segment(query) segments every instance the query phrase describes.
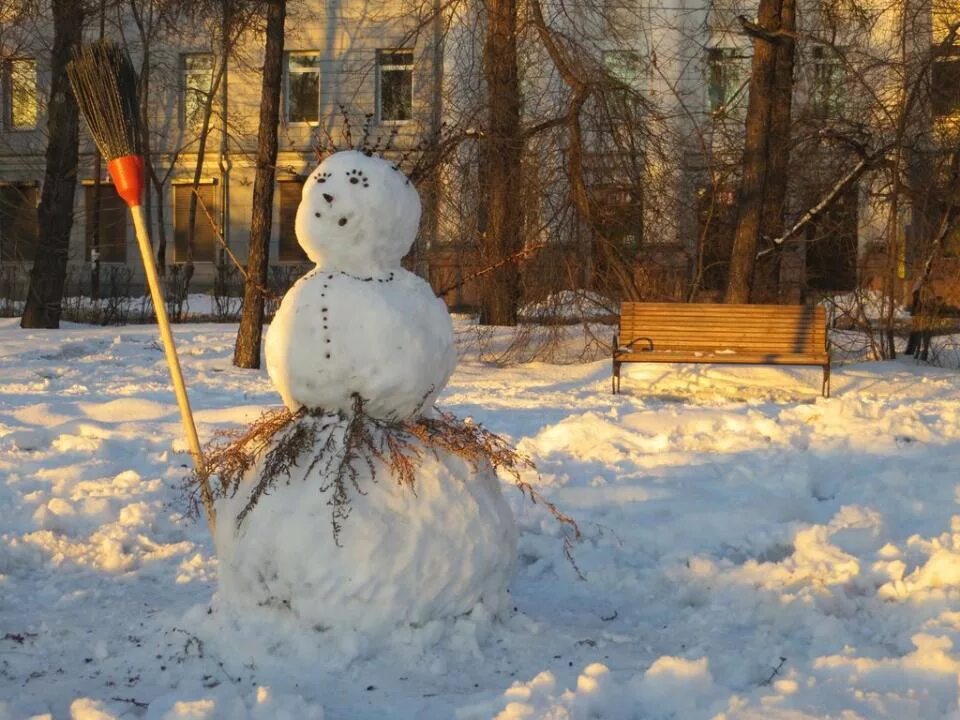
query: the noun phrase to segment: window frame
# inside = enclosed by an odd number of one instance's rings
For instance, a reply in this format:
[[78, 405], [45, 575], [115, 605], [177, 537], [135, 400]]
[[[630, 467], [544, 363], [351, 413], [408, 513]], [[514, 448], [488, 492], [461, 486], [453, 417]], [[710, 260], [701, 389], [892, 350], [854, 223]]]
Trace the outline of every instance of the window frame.
[[647, 68], [640, 54], [637, 50], [622, 48], [603, 50], [601, 54], [601, 61], [605, 70], [619, 82], [635, 91], [641, 91], [648, 78]]
[[[205, 178], [199, 184], [200, 189], [209, 187], [214, 194], [212, 203], [206, 207], [215, 224], [209, 224], [210, 230], [213, 234], [211, 245], [212, 249], [212, 257], [208, 259], [195, 256], [192, 261], [196, 264], [202, 263], [217, 264], [221, 248], [218, 236], [223, 230], [218, 226], [220, 198], [217, 192], [218, 184], [217, 179]], [[181, 258], [178, 246], [178, 229], [177, 225], [178, 211], [178, 194], [186, 190], [186, 197], [188, 201], [194, 183], [190, 180], [182, 180], [172, 182], [172, 186], [173, 263], [183, 263], [187, 261], [186, 249], [184, 245], [184, 257]], [[197, 229], [201, 229], [201, 223], [207, 223], [206, 213], [200, 205], [198, 198], [197, 217]]]
[[[214, 72], [214, 54], [207, 52], [182, 52], [179, 57], [180, 81], [180, 109], [179, 116], [181, 129], [200, 129], [202, 125], [202, 107], [204, 99], [204, 94], [212, 93]], [[200, 88], [192, 84], [188, 78], [198, 77], [203, 73], [188, 68], [188, 61], [192, 58], [209, 58], [208, 80], [206, 89]], [[188, 116], [188, 98], [191, 90], [201, 103], [194, 115], [200, 116], [195, 120], [193, 116]]]
[[[294, 265], [311, 262], [296, 239], [295, 226], [297, 208], [299, 205], [305, 178], [299, 177], [289, 177], [277, 180], [277, 234], [276, 253], [277, 263], [284, 265]], [[284, 188], [295, 185], [298, 191], [295, 196], [292, 210], [284, 206]], [[293, 245], [284, 246], [284, 230], [288, 230], [293, 241]], [[285, 210], [287, 210], [286, 217], [290, 218], [292, 226], [286, 229], [284, 221]], [[292, 250], [291, 256], [284, 257], [284, 249]]]
[[[101, 264], [125, 264], [128, 260], [127, 247], [130, 239], [127, 208], [125, 203], [118, 195], [114, 184], [110, 181], [101, 181], [99, 185], [101, 192], [101, 226], [105, 225], [103, 215], [104, 209], [113, 214], [111, 224], [122, 225], [122, 243], [119, 252], [121, 259], [109, 257], [109, 253], [104, 251], [102, 235], [98, 259]], [[82, 185], [84, 192], [83, 202], [85, 210], [84, 223], [84, 252], [86, 261], [91, 259], [92, 241], [91, 209], [92, 199], [90, 194], [98, 184], [95, 180], [83, 180]], [[105, 207], [102, 201], [108, 196], [113, 207]]]
[[[283, 84], [282, 88], [283, 102], [283, 121], [286, 126], [315, 127], [320, 124], [320, 104], [322, 88], [322, 65], [321, 54], [319, 50], [295, 50], [285, 52], [283, 64]], [[290, 100], [291, 96], [290, 87], [290, 79], [291, 75], [305, 75], [312, 74], [316, 77], [317, 89], [317, 101], [315, 109], [315, 120], [291, 120], [290, 115]], [[316, 59], [316, 66], [304, 69], [299, 68], [291, 70], [290, 58], [295, 57], [309, 57], [310, 55]]]
[[[843, 59], [836, 49], [826, 45], [814, 45], [810, 50], [810, 64], [811, 68], [809, 101], [814, 117], [823, 120], [835, 119], [841, 117], [845, 108], [845, 99], [847, 95], [845, 91], [847, 69], [843, 63]], [[829, 82], [825, 83], [826, 78]]]
[[[706, 48], [704, 67], [704, 86], [706, 94], [706, 107], [709, 114], [714, 117], [728, 116], [748, 83], [742, 82], [744, 77], [743, 68], [743, 61], [749, 58], [744, 49], [737, 47], [728, 47], [715, 46]], [[713, 89], [714, 85], [714, 73], [717, 68], [722, 74], [724, 96], [722, 102], [715, 105]], [[730, 70], [737, 70], [731, 78], [727, 78], [726, 73]]]
[[[30, 181], [23, 182], [4, 182], [0, 183], [0, 192], [7, 190], [12, 188], [21, 192], [25, 190], [31, 191], [33, 195], [33, 214], [32, 223], [34, 235], [32, 240], [35, 252], [39, 237], [39, 223], [36, 211], [40, 198], [40, 189], [38, 183]], [[7, 265], [20, 265], [24, 263], [32, 262], [32, 259], [28, 259], [21, 257], [5, 257], [3, 249], [5, 245], [3, 223], [0, 221], [0, 266]]]
[[[415, 48], [405, 47], [398, 47], [394, 48], [380, 48], [376, 49], [375, 119], [378, 125], [399, 126], [415, 122], [414, 103], [416, 84], [415, 71]], [[383, 114], [384, 79], [383, 75], [384, 71], [393, 72], [405, 71], [409, 73], [410, 79], [409, 99], [410, 103], [409, 118], [385, 118]], [[409, 63], [400, 64], [395, 62], [389, 63], [382, 61], [385, 56], [399, 54], [409, 54]]]
[[[960, 81], [960, 44], [955, 44], [944, 48], [938, 48], [931, 64], [930, 71], [930, 108], [932, 116], [939, 121], [949, 121], [960, 118], [960, 83], [953, 83], [945, 82], [942, 90], [938, 91], [937, 75], [938, 70], [951, 65], [951, 72], [958, 81]], [[951, 79], [949, 74], [946, 79]], [[948, 102], [950, 107], [945, 107]], [[950, 93], [952, 89], [952, 98]]]
[[[960, 257], [960, 224], [956, 224], [949, 228], [949, 231], [943, 239], [941, 249], [943, 257], [952, 259]], [[941, 221], [952, 223], [960, 218], [960, 206], [949, 202], [942, 201], [938, 203], [941, 217]]]
[[[3, 60], [0, 64], [0, 99], [2, 99], [2, 130], [9, 132], [30, 132], [38, 129], [40, 120], [40, 102], [38, 65], [36, 57], [22, 56], [14, 56]], [[27, 89], [32, 92], [32, 124], [17, 124], [15, 120], [17, 109], [16, 99], [17, 95], [14, 89], [14, 66], [19, 63], [32, 63], [31, 86]]]

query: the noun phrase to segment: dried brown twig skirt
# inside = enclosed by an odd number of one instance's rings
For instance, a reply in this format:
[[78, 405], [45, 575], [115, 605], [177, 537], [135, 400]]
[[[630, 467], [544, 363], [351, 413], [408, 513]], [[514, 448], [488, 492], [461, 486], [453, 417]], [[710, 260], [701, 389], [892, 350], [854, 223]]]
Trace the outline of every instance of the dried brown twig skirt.
[[[263, 456], [262, 471], [249, 491], [248, 501], [237, 517], [238, 529], [263, 495], [283, 479], [289, 484], [292, 468], [306, 463], [306, 477], [317, 471], [321, 492], [332, 491], [330, 501], [332, 530], [338, 546], [341, 531], [350, 511], [350, 487], [362, 495], [366, 492], [359, 484], [359, 468], [367, 468], [375, 481], [378, 464], [387, 466], [394, 480], [416, 493], [416, 474], [423, 451], [447, 452], [464, 458], [476, 471], [488, 463], [494, 470], [506, 472], [524, 496], [534, 503], [542, 503], [558, 521], [571, 530], [564, 534], [564, 553], [573, 564], [572, 543], [582, 535], [576, 522], [539, 494], [521, 475], [524, 470], [536, 471], [533, 461], [515, 450], [505, 439], [475, 423], [463, 421], [448, 413], [440, 413], [435, 417], [419, 417], [403, 421], [389, 421], [371, 417], [365, 412], [362, 398], [355, 396], [350, 414], [302, 409], [293, 413], [285, 408], [267, 411], [247, 428], [219, 433], [204, 449], [206, 478], [215, 480], [214, 491], [218, 497], [232, 497], [239, 491], [244, 477]], [[193, 508], [197, 510], [202, 477], [195, 470], [188, 481]]]

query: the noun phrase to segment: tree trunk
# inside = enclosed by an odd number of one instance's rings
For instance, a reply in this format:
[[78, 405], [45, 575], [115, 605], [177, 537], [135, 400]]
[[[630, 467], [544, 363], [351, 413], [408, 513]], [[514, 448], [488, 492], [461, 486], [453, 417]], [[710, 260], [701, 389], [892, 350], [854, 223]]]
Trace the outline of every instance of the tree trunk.
[[[520, 88], [517, 59], [517, 0], [485, 0], [486, 24], [483, 52], [483, 71], [486, 84], [488, 120], [481, 160], [480, 177], [484, 178], [480, 234], [480, 255], [486, 265], [493, 265], [517, 253], [522, 248], [522, 215], [520, 185], [523, 142], [520, 132]], [[482, 288], [481, 303], [481, 323], [489, 325], [516, 325], [519, 297], [519, 273], [516, 263], [508, 262], [488, 277]]]
[[[781, 0], [779, 29], [788, 34], [781, 36], [776, 44], [775, 65], [771, 99], [770, 125], [767, 158], [766, 184], [761, 213], [760, 235], [769, 243], [783, 234], [784, 229], [791, 142], [791, 120], [795, 41], [792, 35], [796, 29], [796, 0]], [[755, 302], [776, 302], [780, 297], [780, 254], [779, 249], [766, 255], [769, 261], [759, 264], [755, 271], [758, 281], [753, 296]]]
[[251, 227], [242, 313], [235, 348], [234, 365], [244, 368], [259, 368], [264, 314], [264, 289], [267, 283], [276, 161], [278, 149], [278, 130], [286, 0], [269, 0], [267, 7], [266, 42], [261, 95], [256, 171], [253, 194]]
[[[739, 212], [731, 256], [725, 303], [749, 303], [755, 265], [755, 259], [761, 228], [765, 190], [768, 177], [768, 161], [777, 59], [777, 42], [754, 34], [753, 44], [754, 48], [745, 131], [745, 141], [738, 198]], [[775, 32], [780, 28], [781, 0], [761, 0], [758, 12], [758, 24], [764, 31]]]
[[54, 41], [51, 59], [51, 88], [48, 106], [48, 140], [44, 181], [38, 213], [39, 238], [30, 278], [29, 290], [21, 323], [22, 328], [58, 328], [60, 318], [73, 216], [78, 159], [79, 113], [66, 73], [66, 64], [70, 60], [72, 50], [80, 45], [82, 37], [83, 5], [79, 0], [53, 0]]

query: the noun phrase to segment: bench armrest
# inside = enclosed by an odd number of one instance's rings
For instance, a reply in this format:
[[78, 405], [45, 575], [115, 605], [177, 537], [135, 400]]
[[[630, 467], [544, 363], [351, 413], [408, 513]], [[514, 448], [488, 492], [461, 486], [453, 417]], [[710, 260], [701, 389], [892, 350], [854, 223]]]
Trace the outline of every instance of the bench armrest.
[[654, 349], [654, 343], [651, 337], [642, 336], [633, 339], [621, 346], [617, 345], [617, 349], [632, 352], [639, 351], [634, 347], [634, 343], [643, 342], [647, 343], [647, 347], [641, 348], [638, 350], [641, 352], [652, 352]]

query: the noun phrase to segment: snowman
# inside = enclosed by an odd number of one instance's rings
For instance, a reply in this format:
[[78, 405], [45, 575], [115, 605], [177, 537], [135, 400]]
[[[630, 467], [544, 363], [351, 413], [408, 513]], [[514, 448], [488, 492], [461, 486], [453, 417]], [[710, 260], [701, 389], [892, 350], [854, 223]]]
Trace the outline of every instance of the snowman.
[[[398, 484], [382, 458], [364, 458], [352, 464], [357, 474], [349, 485], [350, 512], [336, 537], [331, 531], [332, 483], [327, 465], [300, 458], [249, 513], [245, 512], [250, 492], [269, 465], [269, 444], [244, 476], [242, 490], [219, 501], [217, 531], [219, 606], [241, 618], [275, 617], [275, 631], [294, 628], [283, 636], [309, 644], [312, 632], [325, 633], [323, 647], [338, 645], [346, 653], [372, 652], [397, 630], [470, 615], [481, 618], [503, 609], [516, 555], [517, 532], [512, 512], [503, 497], [495, 470], [486, 461], [475, 462], [419, 440], [414, 487]], [[419, 195], [406, 176], [384, 159], [346, 150], [327, 157], [305, 182], [296, 220], [297, 239], [317, 267], [298, 281], [285, 296], [268, 333], [265, 348], [268, 373], [290, 411], [306, 408], [294, 429], [308, 428], [324, 451], [344, 447], [358, 395], [365, 415], [393, 424], [432, 412], [432, 403], [453, 372], [456, 358], [450, 314], [425, 282], [399, 265], [416, 236], [420, 213]]]
[[385, 160], [353, 150], [332, 154], [310, 175], [304, 185], [295, 225], [298, 241], [317, 268], [297, 282], [284, 298], [268, 334], [265, 347], [267, 371], [287, 407], [295, 412], [299, 407], [349, 410], [354, 393], [362, 398], [366, 412], [376, 418], [403, 420], [430, 406], [453, 372], [456, 361], [452, 325], [446, 308], [422, 279], [402, 268], [400, 261], [415, 239], [421, 211], [419, 194], [406, 176]]

